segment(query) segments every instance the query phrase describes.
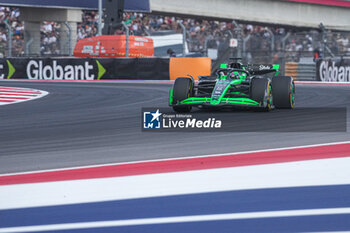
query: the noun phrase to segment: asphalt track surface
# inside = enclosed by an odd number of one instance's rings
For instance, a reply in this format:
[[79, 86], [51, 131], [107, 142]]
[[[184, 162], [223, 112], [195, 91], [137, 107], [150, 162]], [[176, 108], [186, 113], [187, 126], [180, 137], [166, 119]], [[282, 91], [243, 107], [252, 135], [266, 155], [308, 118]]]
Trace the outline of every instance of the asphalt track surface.
[[[22, 103], [0, 106], [0, 174], [18, 172], [100, 164], [181, 157], [265, 149], [344, 141], [350, 140], [350, 135], [346, 132], [317, 132], [307, 131], [293, 132], [287, 129], [283, 132], [147, 132], [141, 131], [141, 107], [167, 107], [169, 89], [171, 84], [112, 83], [48, 82], [18, 82], [7, 81], [0, 82], [0, 86], [34, 88], [51, 93], [43, 98]], [[321, 108], [332, 107], [346, 108], [350, 106], [350, 86], [296, 85], [296, 109], [301, 108], [317, 107]], [[261, 113], [250, 112], [246, 113], [258, 122]], [[287, 120], [277, 116], [271, 115], [275, 122], [281, 124]], [[300, 124], [300, 118], [294, 118], [295, 124]], [[329, 118], [338, 121], [333, 114]], [[290, 125], [293, 125], [293, 119], [288, 119]], [[332, 124], [327, 126], [332, 131]]]

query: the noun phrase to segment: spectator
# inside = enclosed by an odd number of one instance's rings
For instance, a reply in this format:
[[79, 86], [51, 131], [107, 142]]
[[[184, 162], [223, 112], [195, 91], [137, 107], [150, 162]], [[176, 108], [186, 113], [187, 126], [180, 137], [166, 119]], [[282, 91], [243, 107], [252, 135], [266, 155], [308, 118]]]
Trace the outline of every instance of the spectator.
[[[221, 52], [227, 49], [229, 38], [237, 38], [237, 34], [232, 23], [223, 21], [183, 18], [178, 17], [126, 12], [123, 17], [124, 21], [129, 28], [131, 35], [146, 36], [161, 31], [172, 31], [178, 33], [182, 32], [181, 26], [180, 28], [177, 22], [182, 22], [188, 32], [187, 39], [188, 47], [191, 52], [203, 52], [207, 48], [219, 48]], [[251, 37], [245, 47], [247, 51], [245, 55], [253, 58], [260, 57], [265, 58], [269, 56], [273, 59], [284, 57], [291, 60], [297, 61], [301, 55], [308, 55], [313, 56], [314, 49], [321, 47], [321, 37], [319, 32], [315, 31], [309, 31], [305, 33], [300, 33], [296, 27], [292, 30], [277, 26], [264, 27], [251, 24], [241, 24], [243, 38]], [[0, 7], [0, 20], [7, 22], [12, 27], [13, 35], [12, 39], [13, 43], [13, 55], [15, 56], [23, 54], [24, 48], [24, 24], [19, 20], [20, 12], [19, 8], [13, 7]], [[43, 22], [41, 29], [42, 54], [55, 54], [59, 53], [59, 43], [60, 33], [68, 33], [61, 30], [61, 23], [51, 22]], [[77, 36], [78, 40], [97, 35], [97, 27], [98, 15], [97, 11], [87, 11], [83, 10], [83, 21], [78, 23], [77, 32]], [[335, 54], [345, 54], [350, 52], [350, 34], [340, 33], [327, 33], [328, 48]], [[0, 47], [5, 55], [7, 51], [8, 31], [3, 25], [0, 29]], [[275, 51], [271, 51], [271, 37], [274, 36], [275, 42]], [[283, 48], [281, 41], [290, 31], [290, 36], [286, 38]], [[117, 29], [114, 34], [123, 34], [123, 29]], [[282, 49], [286, 54], [281, 54]], [[269, 32], [272, 31], [273, 35]]]

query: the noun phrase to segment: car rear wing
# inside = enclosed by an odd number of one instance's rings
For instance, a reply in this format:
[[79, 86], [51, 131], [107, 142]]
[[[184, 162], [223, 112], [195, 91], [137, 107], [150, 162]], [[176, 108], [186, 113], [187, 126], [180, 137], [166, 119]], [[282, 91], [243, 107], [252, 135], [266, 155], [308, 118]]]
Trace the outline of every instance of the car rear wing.
[[250, 64], [245, 67], [247, 71], [248, 71], [253, 75], [262, 75], [275, 72], [275, 75], [278, 75], [279, 71], [279, 64]]

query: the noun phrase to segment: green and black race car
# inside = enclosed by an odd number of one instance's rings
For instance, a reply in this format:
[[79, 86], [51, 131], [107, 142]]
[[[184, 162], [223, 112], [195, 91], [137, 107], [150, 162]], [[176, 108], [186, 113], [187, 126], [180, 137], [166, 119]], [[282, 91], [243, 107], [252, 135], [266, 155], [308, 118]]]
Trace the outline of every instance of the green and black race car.
[[230, 64], [221, 64], [220, 68], [216, 72], [216, 76], [200, 76], [197, 84], [192, 76], [186, 77], [180, 77], [176, 79], [172, 88], [170, 89], [169, 104], [176, 112], [189, 112], [193, 106], [201, 108], [206, 107], [234, 107], [259, 108], [268, 111], [274, 108], [283, 108], [292, 109], [294, 105], [295, 87], [292, 77], [286, 76], [278, 76], [279, 70], [279, 65], [244, 65], [237, 61]]

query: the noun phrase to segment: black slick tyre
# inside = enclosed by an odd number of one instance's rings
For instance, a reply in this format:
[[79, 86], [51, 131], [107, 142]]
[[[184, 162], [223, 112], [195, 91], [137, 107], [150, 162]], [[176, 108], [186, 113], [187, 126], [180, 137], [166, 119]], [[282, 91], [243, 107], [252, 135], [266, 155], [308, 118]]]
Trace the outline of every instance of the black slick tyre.
[[269, 78], [260, 77], [256, 77], [251, 80], [250, 89], [250, 98], [260, 103], [263, 108], [263, 110], [268, 111], [272, 110], [271, 109], [272, 103], [271, 82]]
[[294, 100], [295, 88], [293, 78], [289, 76], [277, 76], [272, 79], [272, 91], [274, 99], [274, 105], [276, 108], [283, 109], [292, 109], [294, 106]]
[[[173, 103], [177, 104], [181, 101], [193, 96], [193, 88], [194, 84], [192, 79], [183, 77], [180, 77], [175, 80], [173, 87]], [[187, 105], [173, 105], [173, 110], [177, 112], [182, 112], [182, 113], [191, 111], [192, 107]]]

